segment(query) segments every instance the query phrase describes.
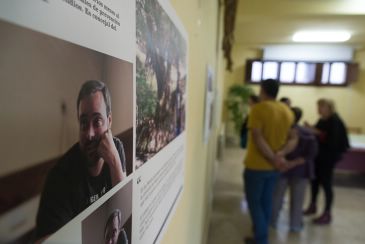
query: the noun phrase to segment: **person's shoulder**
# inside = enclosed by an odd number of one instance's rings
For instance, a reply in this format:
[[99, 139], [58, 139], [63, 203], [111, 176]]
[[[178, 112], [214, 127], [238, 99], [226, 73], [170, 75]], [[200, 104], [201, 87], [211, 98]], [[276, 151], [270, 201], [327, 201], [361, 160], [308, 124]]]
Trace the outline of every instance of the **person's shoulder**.
[[344, 124], [344, 123], [341, 117], [336, 113], [334, 113], [332, 117], [331, 115], [332, 120], [336, 122], [337, 123], [339, 123]]
[[49, 171], [47, 175], [43, 190], [42, 197], [46, 197], [48, 199], [56, 194], [61, 195], [68, 194], [70, 189], [77, 189], [77, 184], [80, 180], [81, 164], [78, 160], [77, 156], [78, 152], [78, 144], [73, 145], [56, 163]]
[[117, 244], [128, 244], [129, 240], [128, 242], [128, 237], [126, 232], [124, 228], [122, 228], [119, 234]]
[[281, 102], [277, 102], [281, 105], [278, 105], [281, 107], [282, 111], [283, 111], [294, 120], [294, 111], [293, 113], [292, 108]]
[[291, 108], [287, 105], [279, 101], [275, 101], [275, 106], [279, 109], [286, 112], [287, 113], [292, 113], [292, 112]]
[[65, 154], [60, 157], [55, 166], [51, 169], [50, 174], [54, 177], [69, 177], [71, 173], [74, 173], [76, 168], [77, 168], [82, 164], [79, 162], [81, 158], [81, 151], [78, 143], [75, 143]]
[[270, 100], [266, 101], [260, 102], [261, 108], [264, 109], [269, 109], [273, 110], [271, 109], [278, 110], [284, 110], [288, 107], [286, 105], [281, 102], [274, 100]]
[[319, 125], [323, 125], [327, 123], [327, 120], [323, 118], [319, 118], [316, 124]]
[[116, 147], [119, 152], [121, 150], [124, 151], [124, 146], [122, 141], [118, 138], [113, 136], [113, 140]]
[[74, 162], [76, 161], [80, 161], [82, 157], [82, 155], [79, 143], [75, 143], [60, 159], [59, 161], [59, 165], [62, 167], [70, 167], [74, 166]]
[[123, 168], [125, 171], [125, 160], [126, 162], [124, 147], [122, 142], [119, 138], [115, 137], [113, 137], [113, 140], [117, 150], [120, 157]]
[[122, 145], [122, 141], [117, 137], [113, 136], [113, 140], [116, 145]]
[[250, 109], [251, 112], [257, 110], [258, 107], [259, 109], [261, 102], [258, 103], [254, 104], [253, 104]]
[[254, 105], [253, 104], [253, 108], [257, 108], [255, 109], [259, 108], [263, 108], [269, 106], [270, 103], [267, 101], [261, 101], [259, 102]]
[[272, 105], [273, 109], [274, 109], [279, 113], [284, 116], [290, 119], [290, 120], [294, 120], [294, 114], [289, 106], [279, 101], [272, 101]]
[[251, 112], [249, 113], [261, 113], [259, 112], [264, 111], [268, 108], [269, 104], [265, 101], [260, 101], [262, 102], [259, 102], [255, 104], [251, 107]]

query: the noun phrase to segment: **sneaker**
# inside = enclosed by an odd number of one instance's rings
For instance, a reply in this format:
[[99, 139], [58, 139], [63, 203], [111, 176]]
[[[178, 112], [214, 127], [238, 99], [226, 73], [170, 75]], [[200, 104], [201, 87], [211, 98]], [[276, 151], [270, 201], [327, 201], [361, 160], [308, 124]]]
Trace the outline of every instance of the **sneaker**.
[[299, 233], [303, 230], [304, 224], [302, 220], [299, 225], [294, 225], [290, 224], [289, 227], [289, 232], [292, 233]]
[[289, 230], [291, 233], [299, 233], [303, 230], [303, 226], [298, 226], [300, 227], [290, 227]]
[[330, 212], [326, 211], [321, 215], [321, 216], [313, 220], [313, 223], [319, 225], [327, 225], [331, 223], [332, 219]]
[[317, 211], [316, 205], [312, 204], [310, 204], [308, 208], [304, 211], [303, 210], [303, 215], [306, 215], [304, 216], [315, 214]]

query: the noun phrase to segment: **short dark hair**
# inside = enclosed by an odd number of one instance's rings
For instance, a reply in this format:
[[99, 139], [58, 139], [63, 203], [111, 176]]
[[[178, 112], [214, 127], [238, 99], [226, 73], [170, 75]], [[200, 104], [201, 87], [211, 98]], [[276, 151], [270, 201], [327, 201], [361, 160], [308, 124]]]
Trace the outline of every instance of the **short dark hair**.
[[298, 107], [292, 107], [291, 109], [294, 114], [295, 120], [295, 124], [297, 124], [300, 120], [302, 116], [302, 109]]
[[282, 97], [280, 100], [280, 102], [287, 103], [291, 101], [288, 97]]
[[280, 83], [276, 80], [272, 79], [266, 79], [261, 82], [261, 88], [265, 93], [268, 96], [272, 98], [276, 98], [278, 94], [279, 90]]
[[102, 82], [97, 80], [89, 80], [85, 82], [84, 83], [80, 89], [77, 100], [77, 113], [79, 116], [79, 107], [81, 100], [93, 94], [99, 90], [102, 94], [106, 105], [106, 109], [107, 115], [110, 115], [111, 111], [111, 98], [109, 90], [106, 85]]

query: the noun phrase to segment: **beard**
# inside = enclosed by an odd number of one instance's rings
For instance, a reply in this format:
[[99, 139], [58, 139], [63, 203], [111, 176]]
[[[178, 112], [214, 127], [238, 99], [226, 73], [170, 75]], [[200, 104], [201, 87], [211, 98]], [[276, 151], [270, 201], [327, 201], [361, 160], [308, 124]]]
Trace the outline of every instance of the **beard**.
[[97, 149], [99, 145], [100, 140], [96, 139], [84, 143], [86, 144], [83, 147], [83, 152], [86, 158], [86, 165], [87, 167], [91, 167], [95, 166], [98, 162], [100, 158], [100, 157], [98, 154]]

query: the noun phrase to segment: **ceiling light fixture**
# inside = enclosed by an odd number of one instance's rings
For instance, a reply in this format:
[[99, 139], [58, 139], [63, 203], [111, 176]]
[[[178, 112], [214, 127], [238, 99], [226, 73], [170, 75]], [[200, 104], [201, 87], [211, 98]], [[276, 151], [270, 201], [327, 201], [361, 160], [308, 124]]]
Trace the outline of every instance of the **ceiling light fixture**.
[[297, 31], [293, 36], [293, 41], [296, 42], [310, 42], [314, 43], [319, 42], [344, 42], [349, 40], [351, 36], [351, 34], [347, 31]]

